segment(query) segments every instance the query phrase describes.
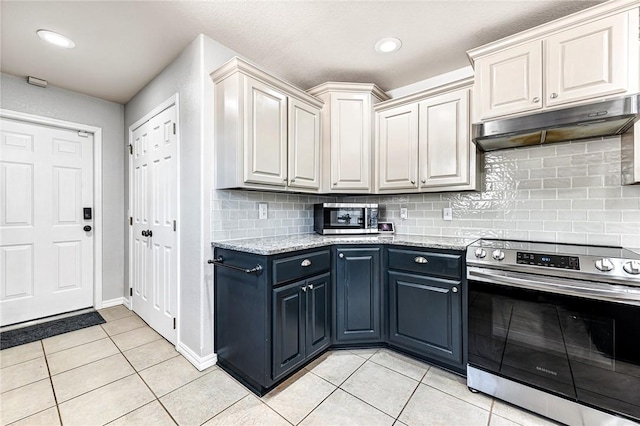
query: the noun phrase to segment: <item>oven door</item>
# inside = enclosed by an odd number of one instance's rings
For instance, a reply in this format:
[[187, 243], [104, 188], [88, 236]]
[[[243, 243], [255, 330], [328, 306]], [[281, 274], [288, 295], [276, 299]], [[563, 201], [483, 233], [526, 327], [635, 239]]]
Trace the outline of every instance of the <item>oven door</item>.
[[504, 378], [589, 406], [640, 421], [640, 288], [620, 286], [472, 267], [468, 269], [469, 295], [469, 348], [468, 359], [469, 365]]

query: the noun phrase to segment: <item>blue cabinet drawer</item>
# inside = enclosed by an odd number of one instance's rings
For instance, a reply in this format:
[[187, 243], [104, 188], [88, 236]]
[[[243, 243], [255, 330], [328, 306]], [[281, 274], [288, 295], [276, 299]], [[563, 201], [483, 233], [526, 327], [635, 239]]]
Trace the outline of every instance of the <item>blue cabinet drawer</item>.
[[273, 284], [276, 285], [281, 283], [300, 279], [323, 272], [328, 271], [330, 267], [330, 254], [329, 250], [322, 250], [300, 255], [282, 258], [274, 260], [272, 264], [273, 274]]
[[458, 254], [452, 254], [390, 248], [388, 250], [388, 268], [390, 269], [410, 272], [427, 275], [457, 279], [461, 279], [462, 271], [462, 256]]

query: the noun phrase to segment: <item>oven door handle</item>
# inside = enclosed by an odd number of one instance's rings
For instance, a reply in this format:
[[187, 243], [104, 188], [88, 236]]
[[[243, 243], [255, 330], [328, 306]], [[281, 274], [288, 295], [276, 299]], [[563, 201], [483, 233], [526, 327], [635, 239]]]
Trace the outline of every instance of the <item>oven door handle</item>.
[[555, 278], [531, 274], [523, 274], [515, 272], [495, 270], [468, 266], [467, 271], [467, 277], [469, 281], [478, 281], [487, 283], [547, 292], [566, 295], [633, 305], [640, 305], [640, 288], [635, 287], [561, 278]]

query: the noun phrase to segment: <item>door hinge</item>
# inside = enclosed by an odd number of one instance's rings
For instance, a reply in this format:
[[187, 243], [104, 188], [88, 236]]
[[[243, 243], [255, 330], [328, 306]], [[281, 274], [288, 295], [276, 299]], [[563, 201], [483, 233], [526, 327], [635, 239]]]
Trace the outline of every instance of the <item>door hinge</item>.
[[133, 148], [132, 144], [129, 144], [128, 146], [130, 155], [134, 154], [133, 153]]
[[129, 225], [132, 226], [133, 224], [133, 218], [131, 217], [129, 217]]
[[173, 220], [173, 230], [175, 233], [177, 226], [176, 220]]
[[175, 331], [176, 327], [176, 318], [173, 318], [173, 328]]
[[175, 136], [176, 132], [176, 124], [174, 121], [173, 126], [173, 133]]
[[130, 296], [133, 296], [133, 290], [131, 286], [130, 289]]
[[78, 136], [81, 137], [86, 138], [88, 137], [88, 133], [84, 131], [78, 131]]

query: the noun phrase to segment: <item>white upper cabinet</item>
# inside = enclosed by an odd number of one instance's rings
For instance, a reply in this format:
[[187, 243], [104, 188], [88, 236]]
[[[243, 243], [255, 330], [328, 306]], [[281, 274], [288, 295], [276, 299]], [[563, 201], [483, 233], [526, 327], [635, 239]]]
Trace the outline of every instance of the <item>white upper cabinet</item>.
[[289, 98], [289, 145], [288, 174], [289, 186], [293, 188], [304, 188], [316, 190], [320, 189], [320, 109], [294, 98]]
[[319, 192], [321, 169], [320, 142], [322, 101], [238, 58], [234, 58], [210, 75], [215, 83], [214, 106], [215, 139], [216, 189], [246, 188], [251, 189], [308, 192]]
[[379, 172], [376, 187], [377, 193], [455, 191], [476, 189], [476, 149], [470, 138], [470, 93], [471, 79], [466, 79], [455, 83], [378, 104], [374, 108], [376, 112], [376, 164]]
[[475, 164], [470, 164], [470, 146], [469, 89], [464, 89], [441, 95], [432, 97], [419, 102], [419, 120], [420, 124], [419, 145], [420, 167], [420, 188], [449, 187], [468, 184], [470, 176], [470, 165], [475, 170]]
[[551, 106], [601, 96], [624, 93], [627, 88], [629, 69], [628, 45], [629, 41], [629, 14], [619, 14], [558, 33], [551, 36], [546, 40], [546, 105]]
[[337, 83], [329, 82], [310, 89], [306, 92], [319, 98], [325, 102], [322, 112], [323, 119], [322, 142], [322, 170], [321, 193], [372, 193], [375, 174], [373, 167], [373, 105], [388, 98], [378, 87], [372, 84], [348, 83]]
[[540, 109], [542, 105], [543, 90], [542, 85], [542, 41], [534, 41], [492, 55], [477, 62], [476, 71], [478, 97], [481, 118], [486, 118]]
[[378, 148], [378, 167], [379, 179], [378, 190], [409, 190], [418, 188], [418, 140], [419, 136], [418, 127], [418, 103], [412, 103], [407, 105], [403, 105], [380, 112], [376, 114], [376, 144]]
[[249, 183], [285, 186], [287, 178], [287, 99], [286, 95], [265, 84], [250, 77], [244, 77], [244, 84], [245, 104], [244, 137], [244, 182]]
[[467, 52], [474, 65], [476, 74], [473, 118], [475, 122], [501, 116], [564, 107], [596, 99], [638, 93], [640, 76], [638, 15], [639, 11], [637, 0], [619, 0], [614, 2], [606, 2], [594, 7], [489, 44]]

